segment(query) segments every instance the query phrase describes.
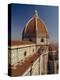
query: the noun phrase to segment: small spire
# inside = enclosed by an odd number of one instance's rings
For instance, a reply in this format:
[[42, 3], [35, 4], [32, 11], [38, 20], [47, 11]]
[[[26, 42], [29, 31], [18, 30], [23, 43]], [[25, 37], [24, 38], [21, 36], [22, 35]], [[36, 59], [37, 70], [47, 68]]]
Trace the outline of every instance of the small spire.
[[38, 13], [36, 9], [35, 12], [35, 14], [38, 18]]

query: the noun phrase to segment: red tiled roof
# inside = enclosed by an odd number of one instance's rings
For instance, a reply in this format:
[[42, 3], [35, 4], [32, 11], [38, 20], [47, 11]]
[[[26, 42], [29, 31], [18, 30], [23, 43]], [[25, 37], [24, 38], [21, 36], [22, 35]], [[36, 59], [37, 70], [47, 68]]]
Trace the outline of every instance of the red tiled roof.
[[26, 33], [36, 33], [36, 25], [35, 18], [33, 18], [28, 24], [26, 29]]
[[37, 23], [38, 29], [40, 33], [48, 35], [48, 33], [45, 26], [41, 20], [39, 19], [37, 19]]
[[[33, 16], [30, 21], [26, 22], [28, 23], [26, 27], [25, 27], [23, 31], [25, 31], [22, 33], [26, 34], [24, 33], [29, 34], [36, 34], [36, 16]], [[48, 36], [48, 33], [46, 29], [45, 25], [42, 21], [42, 19], [41, 21], [38, 17], [37, 20], [37, 26], [38, 32], [45, 35], [46, 36]]]
[[25, 45], [28, 44], [26, 45], [31, 44], [33, 43], [29, 41], [19, 41], [11, 40], [13, 41], [8, 41], [8, 46], [16, 46], [21, 45]]

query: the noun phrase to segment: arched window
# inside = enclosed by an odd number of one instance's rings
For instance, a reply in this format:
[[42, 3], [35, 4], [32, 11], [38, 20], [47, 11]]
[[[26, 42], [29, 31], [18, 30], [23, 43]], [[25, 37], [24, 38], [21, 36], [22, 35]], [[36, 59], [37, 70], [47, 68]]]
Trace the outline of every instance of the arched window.
[[34, 53], [34, 49], [33, 47], [33, 51]]
[[25, 50], [24, 55], [25, 57], [27, 53], [27, 52]]
[[44, 39], [42, 37], [41, 42], [44, 42]]

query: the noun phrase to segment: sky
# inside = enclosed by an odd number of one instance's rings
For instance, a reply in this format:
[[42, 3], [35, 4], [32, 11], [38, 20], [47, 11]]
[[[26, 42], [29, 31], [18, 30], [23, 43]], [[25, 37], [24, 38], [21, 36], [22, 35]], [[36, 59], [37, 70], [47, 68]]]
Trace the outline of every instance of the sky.
[[35, 14], [35, 10], [37, 10], [39, 16], [44, 22], [47, 28], [49, 36], [50, 41], [51, 41], [55, 42], [53, 41], [58, 42], [58, 7], [56, 6], [50, 6], [36, 5], [32, 5], [18, 4], [12, 4], [11, 7], [11, 36], [12, 38], [10, 39], [15, 40], [21, 40], [23, 28], [25, 27], [25, 25], [30, 18]]

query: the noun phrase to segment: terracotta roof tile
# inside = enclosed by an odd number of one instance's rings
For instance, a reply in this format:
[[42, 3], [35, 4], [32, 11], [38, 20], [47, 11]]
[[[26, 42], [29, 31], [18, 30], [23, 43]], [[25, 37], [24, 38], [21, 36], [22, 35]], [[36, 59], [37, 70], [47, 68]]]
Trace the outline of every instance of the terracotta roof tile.
[[8, 46], [12, 46], [21, 45], [25, 45], [28, 44], [26, 45], [31, 44], [33, 43], [29, 41], [19, 41], [11, 40], [13, 41], [8, 41]]
[[[23, 32], [25, 34], [36, 34], [36, 16], [34, 16], [31, 18], [32, 19], [27, 22], [28, 23], [24, 29]], [[37, 18], [37, 28], [38, 32], [46, 36], [48, 36], [48, 33], [44, 23], [43, 23], [41, 19]]]

